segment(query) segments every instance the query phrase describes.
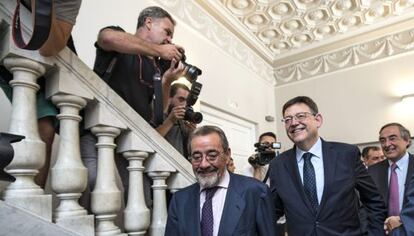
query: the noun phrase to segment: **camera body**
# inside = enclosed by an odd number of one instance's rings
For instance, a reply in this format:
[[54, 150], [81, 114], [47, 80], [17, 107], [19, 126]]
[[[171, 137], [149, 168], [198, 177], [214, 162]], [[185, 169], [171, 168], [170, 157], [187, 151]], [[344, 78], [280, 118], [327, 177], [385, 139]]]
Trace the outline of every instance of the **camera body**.
[[[186, 62], [186, 57], [183, 52], [181, 62], [184, 66], [184, 70], [185, 72], [184, 77], [192, 84], [190, 92], [187, 98], [187, 105], [184, 118], [182, 119], [197, 124], [202, 122], [204, 116], [199, 112], [194, 112], [194, 109], [192, 107], [196, 102], [201, 91], [202, 84], [196, 81], [198, 76], [202, 74], [202, 70], [197, 67]], [[171, 61], [169, 60], [159, 59], [159, 66], [164, 73], [171, 65]], [[177, 65], [178, 67], [178, 62]]]
[[256, 147], [256, 153], [253, 155], [249, 157], [248, 161], [251, 165], [258, 166], [264, 166], [270, 163], [270, 162], [273, 158], [277, 156], [277, 154], [274, 149], [280, 149], [281, 147], [281, 143], [279, 142], [275, 142], [273, 143], [268, 144], [260, 143], [256, 143], [255, 142], [254, 147]]
[[[195, 82], [196, 81], [198, 76], [202, 74], [202, 70], [195, 66], [188, 63], [186, 63], [186, 58], [185, 54], [182, 54], [182, 59], [180, 60], [184, 67], [185, 74], [183, 76], [191, 83]], [[171, 60], [159, 59], [158, 63], [162, 71], [163, 72], [164, 72], [169, 69], [171, 64]], [[178, 63], [179, 65], [178, 61], [177, 64], [176, 63], [175, 67], [178, 67]]]

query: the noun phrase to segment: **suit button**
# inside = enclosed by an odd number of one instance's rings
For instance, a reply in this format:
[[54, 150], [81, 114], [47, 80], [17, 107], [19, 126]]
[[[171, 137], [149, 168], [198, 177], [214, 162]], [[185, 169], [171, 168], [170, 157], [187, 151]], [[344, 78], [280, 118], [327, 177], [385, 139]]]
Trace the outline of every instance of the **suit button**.
[[319, 221], [316, 221], [315, 224], [317, 228], [319, 225]]

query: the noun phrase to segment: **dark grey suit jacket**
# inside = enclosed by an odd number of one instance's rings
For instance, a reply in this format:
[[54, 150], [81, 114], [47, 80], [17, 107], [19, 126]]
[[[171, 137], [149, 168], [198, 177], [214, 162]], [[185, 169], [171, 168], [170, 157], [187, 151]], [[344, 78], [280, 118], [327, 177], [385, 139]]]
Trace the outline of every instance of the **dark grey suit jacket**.
[[411, 175], [409, 182], [407, 181], [410, 184], [406, 185], [405, 192], [405, 199], [402, 210], [401, 211], [400, 216], [402, 223], [402, 225], [398, 228], [392, 231], [392, 236], [413, 236], [414, 234], [414, 175]]
[[[385, 204], [388, 210], [388, 203], [389, 183], [388, 179], [389, 163], [387, 159], [369, 167], [368, 170], [369, 173], [373, 179], [377, 187], [385, 202]], [[404, 196], [403, 205], [406, 201], [407, 189], [409, 182], [414, 170], [414, 156], [410, 154], [409, 155], [409, 160], [406, 179], [405, 184]]]
[[[270, 236], [277, 235], [276, 216], [274, 206], [269, 189], [266, 185], [252, 178], [230, 173], [230, 180], [218, 233], [219, 236], [253, 236], [257, 235], [266, 236]], [[168, 215], [167, 224], [165, 232], [165, 236], [196, 236], [201, 235], [200, 230], [200, 185], [197, 183], [176, 192], [171, 199]]]
[[296, 157], [296, 146], [281, 154], [278, 158], [273, 160], [270, 165], [270, 184], [272, 193], [274, 196], [278, 217], [284, 214], [286, 215], [288, 230], [288, 235], [299, 236], [337, 236], [341, 235], [353, 236], [362, 235], [358, 214], [358, 207], [359, 203], [357, 194], [355, 188], [359, 192], [361, 200], [367, 208], [369, 215], [368, 227], [369, 235], [376, 236], [383, 235], [383, 223], [386, 217], [386, 209], [381, 196], [360, 159], [359, 149], [353, 145], [331, 142], [326, 142], [322, 139], [322, 148], [324, 168], [324, 187], [323, 194], [319, 208], [315, 213], [310, 202], [305, 194], [298, 168]]

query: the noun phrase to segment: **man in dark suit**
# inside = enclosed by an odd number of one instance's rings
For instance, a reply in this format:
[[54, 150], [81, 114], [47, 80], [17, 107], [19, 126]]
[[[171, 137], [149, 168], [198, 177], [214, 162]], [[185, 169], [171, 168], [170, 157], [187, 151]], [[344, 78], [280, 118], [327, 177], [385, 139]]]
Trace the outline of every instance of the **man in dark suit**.
[[368, 213], [368, 234], [374, 236], [384, 235], [383, 225], [386, 215], [386, 210], [381, 196], [360, 159], [359, 149], [352, 145], [334, 142], [326, 142], [319, 137], [318, 130], [323, 123], [323, 119], [314, 101], [310, 97], [300, 96], [292, 99], [285, 103], [282, 110], [283, 120], [288, 137], [294, 142], [295, 146], [272, 161], [270, 165], [270, 184], [277, 210], [277, 216], [286, 215], [289, 235], [312, 236], [329, 236], [342, 235], [351, 236], [362, 235], [358, 214], [358, 202], [357, 189], [359, 193], [361, 202], [366, 206]]
[[172, 198], [170, 204], [165, 235], [178, 236], [196, 236], [200, 235], [205, 236], [249, 235], [253, 236], [257, 235], [268, 236], [276, 235], [276, 217], [274, 205], [268, 187], [259, 181], [252, 178], [229, 173], [226, 168], [230, 158], [231, 154], [227, 139], [223, 131], [216, 126], [203, 126], [195, 130], [191, 135], [189, 141], [189, 152], [194, 173], [198, 182], [175, 193]]
[[385, 156], [387, 159], [369, 167], [368, 170], [384, 199], [388, 210], [388, 216], [399, 218], [400, 212], [406, 200], [407, 192], [406, 190], [414, 170], [414, 159], [413, 155], [409, 154], [407, 150], [411, 143], [411, 136], [409, 130], [399, 123], [388, 123], [381, 128], [379, 134], [379, 140]]
[[400, 216], [395, 217], [395, 216], [387, 218], [385, 224], [385, 228], [389, 233], [392, 229], [392, 236], [409, 236], [414, 235], [414, 175], [411, 176], [408, 187], [406, 193], [406, 200], [404, 203]]

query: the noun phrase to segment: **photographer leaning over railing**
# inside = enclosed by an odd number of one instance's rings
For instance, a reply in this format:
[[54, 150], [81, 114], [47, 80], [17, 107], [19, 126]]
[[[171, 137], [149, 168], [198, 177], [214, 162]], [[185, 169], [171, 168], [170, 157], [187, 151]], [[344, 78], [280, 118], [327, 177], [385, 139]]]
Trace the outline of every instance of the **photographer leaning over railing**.
[[[137, 28], [134, 34], [126, 32], [119, 26], [109, 26], [100, 30], [95, 45], [97, 49], [94, 70], [97, 74], [135, 110], [138, 114], [155, 127], [162, 122], [163, 111], [166, 109], [171, 83], [184, 73], [184, 65], [180, 61], [183, 56], [184, 49], [177, 45], [172, 44], [173, 35], [176, 22], [169, 13], [160, 7], [152, 6], [142, 10], [138, 18]], [[89, 131], [81, 137], [81, 153], [83, 162], [88, 169], [88, 187], [82, 198], [82, 204], [89, 210], [89, 193], [94, 187], [96, 178], [97, 152], [95, 147], [96, 139]], [[122, 158], [117, 158], [118, 171], [123, 181], [124, 190], [127, 191], [128, 185], [128, 172], [126, 168], [129, 164]], [[165, 71], [160, 67], [159, 58], [171, 61]]]

